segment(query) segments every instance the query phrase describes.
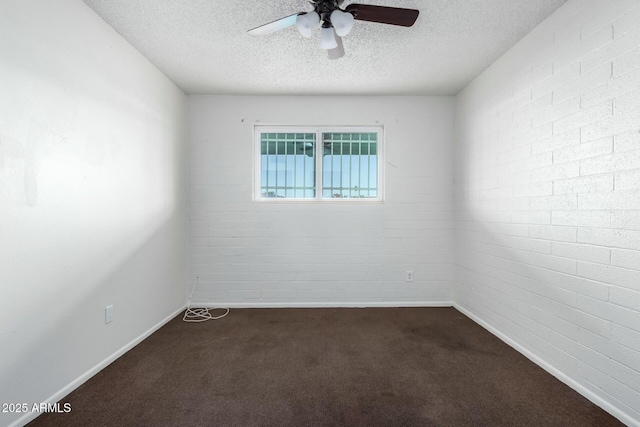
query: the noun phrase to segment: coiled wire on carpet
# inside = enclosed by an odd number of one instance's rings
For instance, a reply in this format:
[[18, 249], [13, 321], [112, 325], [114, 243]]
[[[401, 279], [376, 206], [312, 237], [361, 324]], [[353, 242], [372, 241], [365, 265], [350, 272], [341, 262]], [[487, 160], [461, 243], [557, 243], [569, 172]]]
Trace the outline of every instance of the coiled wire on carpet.
[[[198, 279], [197, 275], [189, 297], [189, 298], [187, 307], [183, 317], [183, 322], [203, 322], [209, 320], [215, 320], [220, 319], [226, 316], [229, 312], [229, 308], [215, 308], [191, 307], [191, 301]], [[226, 310], [224, 313], [218, 316], [214, 316], [209, 310]]]

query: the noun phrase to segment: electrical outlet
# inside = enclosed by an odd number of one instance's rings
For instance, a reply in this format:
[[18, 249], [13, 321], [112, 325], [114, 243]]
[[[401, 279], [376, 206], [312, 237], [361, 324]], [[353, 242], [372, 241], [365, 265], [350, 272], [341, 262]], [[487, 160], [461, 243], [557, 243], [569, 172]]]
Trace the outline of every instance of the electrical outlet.
[[414, 274], [412, 270], [407, 270], [406, 273], [406, 282], [413, 282], [414, 280]]
[[108, 305], [110, 306], [105, 307], [105, 324], [111, 323], [113, 320], [113, 305]]

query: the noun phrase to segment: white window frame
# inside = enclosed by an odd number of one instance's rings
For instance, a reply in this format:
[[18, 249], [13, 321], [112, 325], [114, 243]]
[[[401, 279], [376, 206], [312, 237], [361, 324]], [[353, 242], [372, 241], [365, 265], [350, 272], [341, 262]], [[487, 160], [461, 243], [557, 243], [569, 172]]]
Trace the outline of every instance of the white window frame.
[[[327, 125], [315, 126], [271, 125], [256, 124], [253, 131], [254, 141], [254, 182], [253, 200], [258, 202], [281, 203], [319, 202], [324, 203], [380, 203], [384, 201], [384, 144], [384, 126], [380, 125], [344, 126], [346, 125], [332, 126]], [[322, 198], [322, 174], [323, 150], [322, 133], [351, 133], [349, 132], [377, 133], [376, 145], [377, 167], [377, 197], [367, 198], [348, 197], [344, 198]], [[261, 189], [261, 133], [311, 133], [316, 134], [315, 161], [315, 198], [285, 198], [263, 197]]]

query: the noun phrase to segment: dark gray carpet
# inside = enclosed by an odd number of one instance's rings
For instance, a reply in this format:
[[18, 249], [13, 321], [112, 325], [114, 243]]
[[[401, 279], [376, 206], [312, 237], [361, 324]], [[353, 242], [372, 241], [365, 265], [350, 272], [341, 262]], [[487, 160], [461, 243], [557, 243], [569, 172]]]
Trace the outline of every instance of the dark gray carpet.
[[540, 368], [453, 308], [377, 308], [373, 309], [235, 309], [225, 318], [198, 324], [182, 322], [180, 315], [62, 400], [73, 405], [69, 414], [42, 414], [30, 426], [571, 426], [606, 426], [621, 425], [618, 421]]

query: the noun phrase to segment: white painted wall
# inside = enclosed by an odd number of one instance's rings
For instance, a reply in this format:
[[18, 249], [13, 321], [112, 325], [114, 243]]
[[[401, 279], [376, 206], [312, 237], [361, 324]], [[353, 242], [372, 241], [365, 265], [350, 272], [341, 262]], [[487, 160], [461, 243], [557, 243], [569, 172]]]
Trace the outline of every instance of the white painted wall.
[[[182, 307], [185, 301], [186, 257], [186, 96], [79, 0], [25, 0], [0, 2], [0, 402], [39, 403], [53, 397], [62, 398], [68, 386]], [[115, 306], [115, 321], [104, 325], [104, 307], [111, 304]], [[22, 414], [1, 414], [0, 426], [16, 421]]]
[[[194, 299], [215, 305], [240, 306], [350, 306], [451, 304], [453, 271], [452, 164], [453, 97], [268, 97], [192, 96], [189, 100], [190, 140], [190, 214], [189, 274], [192, 281], [198, 276], [199, 280]], [[253, 202], [253, 127], [255, 123], [307, 125], [384, 125], [386, 166], [385, 203], [277, 203]], [[415, 282], [405, 283], [405, 270], [414, 270]]]
[[480, 76], [456, 98], [456, 280], [455, 299], [458, 306], [622, 420], [637, 426], [640, 421], [640, 0], [570, 0]]

